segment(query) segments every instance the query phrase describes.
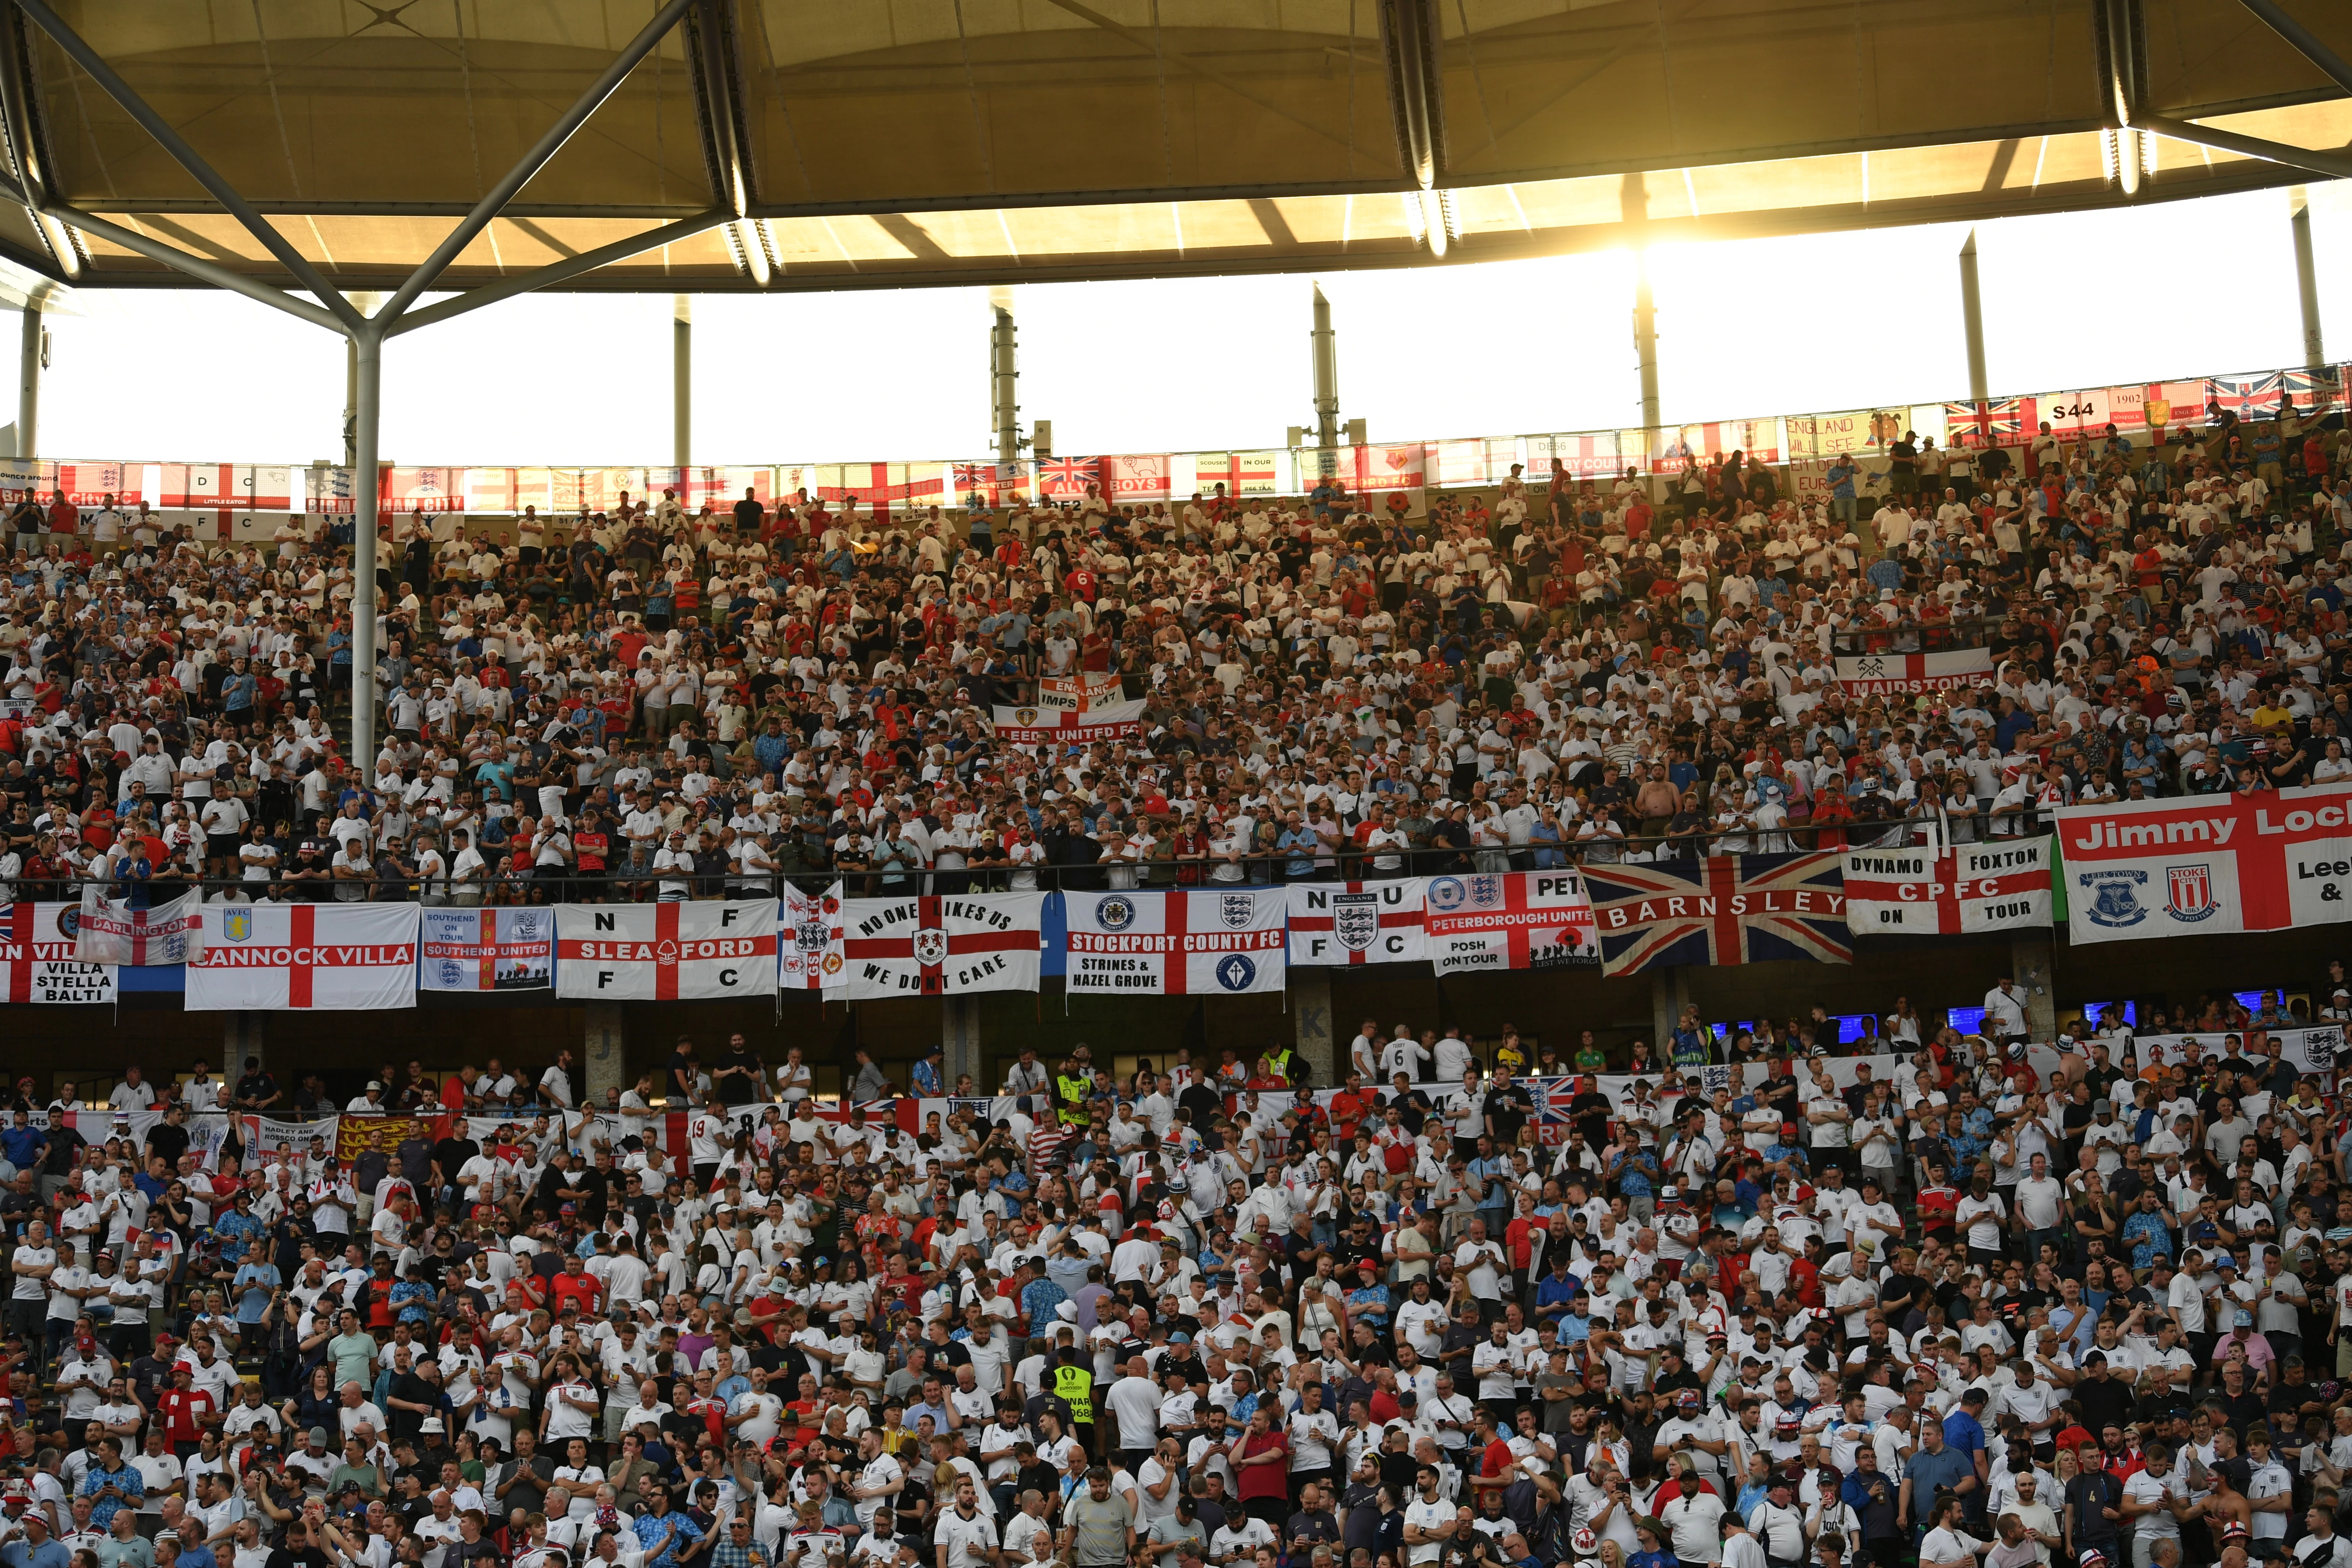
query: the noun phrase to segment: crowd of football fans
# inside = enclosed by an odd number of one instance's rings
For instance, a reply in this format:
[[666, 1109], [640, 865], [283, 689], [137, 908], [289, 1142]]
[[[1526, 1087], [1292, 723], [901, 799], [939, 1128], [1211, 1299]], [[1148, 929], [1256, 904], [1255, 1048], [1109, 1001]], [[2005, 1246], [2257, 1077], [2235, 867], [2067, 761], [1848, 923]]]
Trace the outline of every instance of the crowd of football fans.
[[[23, 1097], [0, 1138], [11, 1240], [1, 1563], [24, 1568], [1341, 1568], [1551, 1563], [2226, 1563], [2248, 1552], [2326, 1563], [2352, 1437], [2336, 1316], [2352, 1307], [2351, 1226], [2328, 1077], [2301, 1073], [2257, 1018], [2199, 1012], [2215, 1050], [2159, 1064], [2112, 1023], [2045, 1080], [2012, 1047], [2024, 1009], [2000, 986], [1967, 1037], [1898, 1006], [1861, 1042], [1902, 1065], [1840, 1080], [1821, 1019], [1717, 1037], [1696, 1019], [1626, 1064], [1567, 1046], [1366, 1029], [1336, 1094], [1292, 1100], [1284, 1059], [1115, 1076], [1088, 1060], [1013, 1067], [1007, 1104], [919, 1126], [817, 1106], [803, 1065], [689, 1052], [583, 1119], [568, 1074], [387, 1072], [349, 1107], [279, 1099], [274, 1081], [119, 1086], [124, 1127], [101, 1142]], [[2064, 803], [2345, 777], [2345, 433], [2223, 418], [2196, 431], [1929, 457], [1902, 442], [1883, 494], [1835, 462], [1816, 501], [1734, 453], [1665, 478], [1512, 483], [1404, 510], [1347, 491], [875, 518], [806, 500], [688, 512], [670, 497], [563, 525], [392, 525], [380, 574], [379, 754], [345, 757], [352, 569], [334, 526], [292, 520], [270, 542], [198, 543], [113, 508], [20, 507], [0, 635], [0, 880], [16, 899], [102, 879], [139, 897], [520, 899], [725, 897], [793, 876], [900, 889], [1357, 877], [1883, 839], [1934, 815], [1949, 837], [2023, 833]], [[436, 1102], [488, 1118], [373, 1157], [197, 1139], [215, 1105], [368, 1115]], [[1146, 708], [1139, 736], [1068, 748], [1000, 741], [990, 714], [1074, 672], [1112, 672]], [[1989, 646], [1992, 681], [1947, 697], [1847, 697], [1832, 653]], [[1550, 1064], [1636, 1068], [1622, 1103], [1591, 1086], [1555, 1121], [1521, 1079]], [[2313, 994], [2319, 1018], [2352, 1009], [2340, 970]], [[651, 1119], [686, 1115], [683, 1171]]]
[[[1426, 513], [1328, 481], [1302, 499], [1210, 494], [1139, 507], [1101, 499], [875, 517], [852, 500], [685, 507], [670, 493], [571, 521], [391, 519], [378, 560], [377, 754], [347, 756], [353, 581], [349, 520], [289, 517], [270, 541], [195, 542], [147, 510], [27, 498], [5, 521], [10, 578], [0, 597], [0, 883], [46, 891], [101, 879], [149, 899], [202, 884], [213, 899], [420, 899], [435, 902], [719, 897], [844, 876], [855, 890], [1148, 885], [1389, 875], [1889, 841], [1932, 816], [1951, 839], [2025, 832], [2065, 803], [2345, 778], [2342, 623], [2352, 436], [2287, 410], [2278, 421], [2239, 423], [1976, 451], [1897, 442], [1883, 479], [1841, 458], [1801, 501], [1784, 471], [1720, 453], [1672, 476], [1513, 478], [1481, 493], [1430, 492]], [[1064, 746], [999, 740], [992, 710], [1032, 701], [1038, 675], [1108, 674], [1146, 708], [1134, 735]], [[1975, 646], [1996, 659], [1983, 686], [1929, 696], [1848, 696], [1832, 655]]]
[[[15, 1568], [1543, 1568], [1547, 1565], [2329, 1563], [2352, 1450], [2352, 1213], [2328, 1075], [2305, 1074], [2259, 1015], [2221, 998], [2149, 1026], [2211, 1029], [2204, 1047], [2166, 1056], [2113, 1015], [2048, 1058], [2016, 1037], [2003, 983], [1968, 1037], [1899, 1001], [1848, 1054], [1828, 1054], [1826, 1019], [1710, 1029], [1691, 1015], [1655, 1051], [1362, 1023], [1330, 1090], [1296, 1089], [1290, 1052], [1111, 1069], [1084, 1047], [1052, 1066], [1022, 1050], [993, 1100], [908, 1116], [888, 1097], [945, 1095], [936, 1051], [896, 1086], [866, 1060], [838, 1102], [819, 1099], [804, 1056], [691, 1043], [600, 1107], [580, 1105], [569, 1052], [541, 1072], [387, 1065], [344, 1107], [248, 1064], [236, 1080], [125, 1073], [93, 1122], [18, 1084], [0, 1133], [0, 1220], [10, 1231], [0, 1450], [0, 1558]], [[301, 1119], [335, 1112], [358, 1126], [423, 1115], [394, 1141], [303, 1136]], [[199, 1135], [222, 1110], [298, 1119], [257, 1134]], [[2315, 986], [2337, 1019], [2352, 1007], [2340, 963]]]

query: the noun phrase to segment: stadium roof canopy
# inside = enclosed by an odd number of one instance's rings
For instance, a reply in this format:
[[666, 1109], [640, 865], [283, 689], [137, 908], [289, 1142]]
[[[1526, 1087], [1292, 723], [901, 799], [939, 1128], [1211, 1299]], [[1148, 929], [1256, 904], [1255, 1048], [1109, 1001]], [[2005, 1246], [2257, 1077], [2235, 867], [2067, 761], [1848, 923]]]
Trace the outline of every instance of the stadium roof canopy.
[[[2336, 0], [0, 0], [0, 97], [14, 188], [0, 188], [0, 254], [80, 287], [187, 283], [170, 253], [286, 289], [392, 289], [449, 238], [462, 239], [433, 288], [553, 287], [676, 290], [807, 289], [1339, 268], [1550, 254], [1649, 239], [1717, 238], [1956, 219], [2198, 195], [2352, 174], [2352, 6]], [[491, 221], [466, 235], [458, 226], [577, 104], [583, 118]]]

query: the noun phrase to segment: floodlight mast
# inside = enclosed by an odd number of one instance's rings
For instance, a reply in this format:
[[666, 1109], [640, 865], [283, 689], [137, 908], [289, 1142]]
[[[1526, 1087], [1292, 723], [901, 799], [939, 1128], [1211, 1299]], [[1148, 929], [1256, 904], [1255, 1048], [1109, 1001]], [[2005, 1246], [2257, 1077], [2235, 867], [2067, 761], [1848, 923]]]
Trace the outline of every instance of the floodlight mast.
[[272, 255], [312, 300], [74, 207], [26, 180], [24, 195], [38, 216], [96, 236], [217, 288], [244, 295], [350, 340], [348, 454], [353, 466], [354, 584], [351, 629], [352, 729], [350, 764], [371, 778], [376, 742], [376, 573], [381, 506], [378, 473], [383, 345], [387, 339], [689, 238], [736, 216], [723, 207], [652, 229], [421, 308], [414, 302], [516, 196], [691, 9], [709, 0], [669, 0], [564, 113], [377, 309], [339, 290], [43, 0], [13, 0], [24, 16], [40, 28]]

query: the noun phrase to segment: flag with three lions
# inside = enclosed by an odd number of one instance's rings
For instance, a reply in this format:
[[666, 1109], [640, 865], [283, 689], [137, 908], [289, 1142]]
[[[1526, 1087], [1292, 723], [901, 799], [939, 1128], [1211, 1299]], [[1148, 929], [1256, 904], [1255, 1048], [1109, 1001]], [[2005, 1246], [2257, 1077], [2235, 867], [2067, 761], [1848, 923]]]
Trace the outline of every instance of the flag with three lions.
[[1286, 982], [1286, 890], [1281, 887], [1186, 891], [1121, 891], [1066, 894], [1067, 946], [1066, 983], [1069, 992], [1140, 994], [1235, 994], [1283, 991]]

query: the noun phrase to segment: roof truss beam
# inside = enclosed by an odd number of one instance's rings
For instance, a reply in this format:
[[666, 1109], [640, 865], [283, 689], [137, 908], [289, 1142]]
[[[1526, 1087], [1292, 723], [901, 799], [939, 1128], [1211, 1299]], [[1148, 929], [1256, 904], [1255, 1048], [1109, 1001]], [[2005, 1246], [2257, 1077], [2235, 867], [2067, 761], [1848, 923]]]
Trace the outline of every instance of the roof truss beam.
[[11, 12], [0, 17], [0, 113], [20, 185], [19, 195], [59, 276], [66, 280], [76, 280], [84, 268], [72, 235], [40, 210], [48, 188], [47, 147], [38, 98], [32, 86], [31, 54], [21, 14]]
[[2343, 152], [2306, 149], [2221, 129], [2142, 112], [2134, 122], [2137, 129], [2179, 141], [2345, 179], [2352, 179], [2352, 156]]
[[2241, 0], [2242, 4], [2272, 28], [2299, 54], [2334, 81], [2347, 93], [2352, 93], [2352, 66], [2329, 47], [2274, 0]]
[[[698, 0], [669, 0], [554, 124], [446, 237], [383, 305], [381, 316], [398, 318], [555, 154], [618, 88], [636, 64], [645, 59]], [[42, 0], [19, 0], [20, 4], [39, 4]]]
[[252, 207], [171, 124], [124, 81], [99, 52], [65, 23], [44, 0], [15, 0], [23, 16], [36, 24], [158, 143], [173, 161], [188, 173], [279, 261], [301, 287], [317, 297], [347, 329], [356, 328], [364, 318], [272, 224]]

